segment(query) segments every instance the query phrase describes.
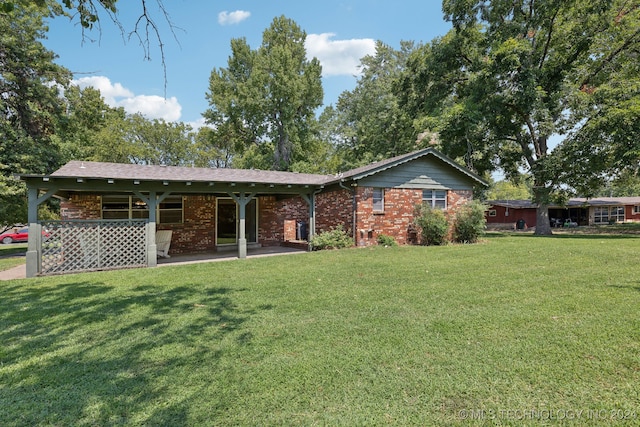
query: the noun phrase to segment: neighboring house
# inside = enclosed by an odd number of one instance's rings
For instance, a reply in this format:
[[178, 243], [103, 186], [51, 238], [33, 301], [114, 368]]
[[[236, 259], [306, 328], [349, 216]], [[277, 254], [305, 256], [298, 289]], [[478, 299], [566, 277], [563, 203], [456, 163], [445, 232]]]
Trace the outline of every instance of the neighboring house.
[[[45, 242], [38, 240], [30, 241], [27, 257], [28, 277], [42, 274], [122, 267], [123, 258], [127, 266], [156, 266], [155, 231], [172, 230], [170, 253], [175, 254], [237, 249], [239, 258], [245, 258], [247, 247], [278, 245], [309, 239], [315, 234], [341, 225], [358, 246], [374, 245], [379, 234], [391, 235], [401, 244], [414, 243], [417, 237], [412, 227], [415, 208], [420, 202], [451, 211], [472, 197], [474, 185], [488, 186], [482, 178], [435, 150], [430, 148], [378, 162], [337, 175], [322, 175], [272, 171], [159, 166], [72, 161], [48, 176], [24, 175], [29, 191], [29, 226], [46, 227], [53, 237]], [[50, 197], [60, 198], [62, 222], [38, 221], [36, 207]]]
[[[592, 199], [580, 198], [570, 198], [565, 206], [552, 205], [548, 207], [549, 216], [552, 227], [562, 227], [566, 225], [601, 225], [622, 222], [640, 222], [640, 197], [601, 197]], [[486, 215], [488, 227], [501, 228], [514, 228], [519, 220], [524, 220], [527, 227], [536, 227], [536, 205], [528, 200], [494, 200], [486, 202], [489, 206]]]

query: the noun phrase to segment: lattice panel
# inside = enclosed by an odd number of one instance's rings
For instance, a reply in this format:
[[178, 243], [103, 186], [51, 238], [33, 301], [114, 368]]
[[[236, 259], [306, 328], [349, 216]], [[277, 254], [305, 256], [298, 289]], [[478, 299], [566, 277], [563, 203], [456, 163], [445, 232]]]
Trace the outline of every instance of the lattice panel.
[[47, 233], [43, 233], [41, 252], [41, 267], [40, 271], [42, 275], [124, 268], [147, 266], [147, 253], [146, 220], [113, 220], [89, 221], [44, 221], [40, 224]]

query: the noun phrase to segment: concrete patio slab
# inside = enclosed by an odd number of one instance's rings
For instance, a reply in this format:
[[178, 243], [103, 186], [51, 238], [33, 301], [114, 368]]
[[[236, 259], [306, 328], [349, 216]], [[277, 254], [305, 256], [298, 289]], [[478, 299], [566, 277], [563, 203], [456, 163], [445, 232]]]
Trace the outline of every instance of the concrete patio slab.
[[[174, 255], [169, 258], [158, 258], [158, 267], [172, 266], [186, 264], [221, 261], [238, 260], [237, 250], [231, 250], [229, 251], [222, 251], [206, 253], [179, 255]], [[308, 251], [295, 248], [280, 246], [274, 246], [270, 247], [264, 247], [247, 250], [247, 258], [251, 258], [282, 255], [287, 255], [306, 252]], [[5, 280], [9, 280], [22, 279], [26, 278], [26, 265], [22, 264], [13, 268], [0, 272], [0, 281]]]

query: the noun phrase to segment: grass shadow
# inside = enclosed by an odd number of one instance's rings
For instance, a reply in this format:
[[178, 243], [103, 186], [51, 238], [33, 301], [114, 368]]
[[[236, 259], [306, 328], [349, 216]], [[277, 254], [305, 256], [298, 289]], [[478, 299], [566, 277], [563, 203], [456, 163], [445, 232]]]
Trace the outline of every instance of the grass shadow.
[[0, 385], [0, 405], [4, 408], [0, 420], [1, 425], [77, 424], [106, 425], [126, 423], [176, 426], [187, 425], [187, 409], [205, 383], [196, 381], [192, 387], [182, 387], [170, 382], [174, 374], [190, 366], [216, 366], [223, 351], [220, 343], [229, 335], [240, 335], [236, 339], [246, 344], [250, 342], [251, 334], [242, 331], [243, 325], [254, 312], [235, 305], [233, 295], [243, 290], [195, 283], [189, 283], [176, 287], [133, 286], [123, 287], [97, 282], [79, 281], [50, 286], [26, 286], [22, 283], [3, 287], [0, 291]]

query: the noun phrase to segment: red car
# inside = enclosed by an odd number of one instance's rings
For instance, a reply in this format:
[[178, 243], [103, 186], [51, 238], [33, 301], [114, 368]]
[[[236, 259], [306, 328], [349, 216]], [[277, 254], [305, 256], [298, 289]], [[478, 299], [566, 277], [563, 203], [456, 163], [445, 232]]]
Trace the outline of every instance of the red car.
[[4, 244], [9, 244], [15, 242], [28, 242], [28, 227], [23, 227], [25, 228], [20, 228], [16, 230], [10, 230], [4, 233], [0, 234], [0, 241]]

